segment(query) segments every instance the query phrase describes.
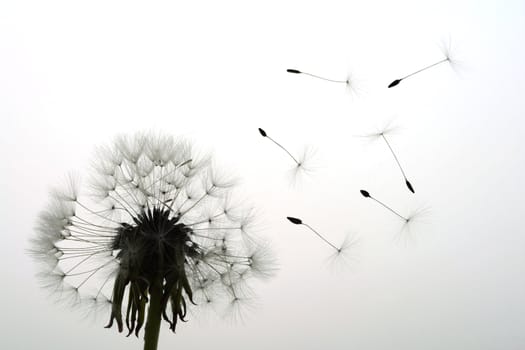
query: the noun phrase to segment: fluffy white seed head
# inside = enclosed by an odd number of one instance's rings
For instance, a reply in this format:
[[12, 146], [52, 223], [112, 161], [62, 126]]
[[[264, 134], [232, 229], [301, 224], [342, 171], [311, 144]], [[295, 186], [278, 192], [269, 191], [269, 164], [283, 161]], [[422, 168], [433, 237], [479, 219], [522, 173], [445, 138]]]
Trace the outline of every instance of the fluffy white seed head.
[[[194, 301], [197, 305], [223, 301], [227, 308], [247, 298], [249, 280], [255, 277], [267, 278], [273, 274], [275, 263], [267, 245], [261, 245], [254, 239], [253, 212], [241, 204], [235, 205], [231, 198], [235, 182], [214, 168], [209, 157], [197, 154], [188, 142], [162, 134], [140, 133], [117, 137], [112, 145], [97, 148], [87, 183], [81, 185], [78, 177], [68, 176], [62, 186], [52, 190], [50, 202], [37, 219], [34, 237], [31, 241], [30, 253], [40, 266], [39, 276], [44, 287], [51, 291], [60, 299], [67, 299], [69, 304], [85, 303], [96, 305], [112, 303], [112, 317], [121, 322], [118, 315], [128, 302], [121, 303], [125, 292], [120, 297], [117, 292], [124, 289], [128, 283], [138, 288], [151, 281], [146, 271], [153, 266], [148, 256], [161, 256], [165, 285], [169, 285], [172, 271], [185, 275], [194, 293]], [[189, 291], [185, 289], [186, 297], [191, 299]]]

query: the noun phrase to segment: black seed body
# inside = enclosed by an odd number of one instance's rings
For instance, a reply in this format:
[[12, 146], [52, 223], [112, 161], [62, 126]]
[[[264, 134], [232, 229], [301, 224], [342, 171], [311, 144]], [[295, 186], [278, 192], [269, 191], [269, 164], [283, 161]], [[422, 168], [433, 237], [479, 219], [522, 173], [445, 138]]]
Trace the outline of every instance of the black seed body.
[[415, 192], [411, 184], [407, 179], [406, 181], [406, 185], [411, 192], [414, 193], [415, 193]]
[[370, 196], [369, 192], [368, 192], [365, 190], [360, 190], [360, 192], [365, 198], [369, 198]]
[[287, 69], [287, 72], [290, 73], [297, 74], [301, 74], [301, 71], [294, 69]]
[[388, 88], [391, 88], [396, 86], [403, 80], [401, 79], [397, 79], [395, 80], [388, 85]]
[[302, 220], [294, 217], [287, 217], [288, 220], [294, 224], [298, 225], [302, 224]]
[[267, 136], [267, 134], [262, 128], [258, 128], [259, 131], [262, 136], [265, 137]]

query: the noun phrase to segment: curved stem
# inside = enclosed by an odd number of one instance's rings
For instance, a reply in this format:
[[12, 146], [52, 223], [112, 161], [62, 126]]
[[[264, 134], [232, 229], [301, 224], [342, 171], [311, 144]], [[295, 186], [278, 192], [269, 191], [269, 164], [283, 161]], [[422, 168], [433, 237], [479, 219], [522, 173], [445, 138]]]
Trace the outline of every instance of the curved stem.
[[399, 161], [390, 144], [386, 138], [383, 133], [381, 135], [383, 139], [387, 145], [391, 152], [394, 157], [395, 160], [405, 180], [407, 180], [406, 174], [405, 173]]
[[275, 144], [282, 149], [293, 159], [296, 164], [300, 165], [300, 162], [284, 147], [276, 141], [270, 137], [269, 136], [265, 136], [269, 139]]
[[149, 291], [150, 298], [147, 318], [145, 330], [144, 343], [144, 350], [157, 350], [160, 328], [161, 318], [162, 312], [161, 308], [162, 298], [162, 286], [161, 279], [157, 278], [157, 280], [150, 286]]

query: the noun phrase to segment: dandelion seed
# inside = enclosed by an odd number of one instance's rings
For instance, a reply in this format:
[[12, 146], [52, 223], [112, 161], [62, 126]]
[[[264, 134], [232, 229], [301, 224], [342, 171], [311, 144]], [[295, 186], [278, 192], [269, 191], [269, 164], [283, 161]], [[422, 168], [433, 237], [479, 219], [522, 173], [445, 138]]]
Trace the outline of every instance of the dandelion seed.
[[389, 125], [377, 132], [371, 134], [365, 135], [362, 137], [373, 138], [380, 138], [384, 141], [391, 153], [400, 170], [404, 180], [405, 184], [411, 193], [416, 193], [412, 185], [408, 179], [404, 170], [401, 165], [399, 160], [386, 136], [387, 133], [394, 131], [396, 127]]
[[258, 128], [259, 133], [265, 138], [267, 138], [280, 148], [286, 152], [290, 158], [294, 161], [295, 165], [291, 170], [290, 175], [291, 175], [292, 183], [297, 179], [299, 173], [308, 173], [312, 172], [313, 168], [307, 165], [307, 164], [312, 158], [314, 154], [314, 150], [310, 147], [306, 147], [300, 157], [294, 157], [286, 148], [269, 136], [265, 130], [261, 128]]
[[288, 220], [292, 223], [296, 225], [301, 225], [305, 226], [311, 231], [315, 234], [323, 241], [328, 245], [335, 250], [336, 254], [341, 254], [344, 250], [345, 246], [346, 248], [349, 246], [344, 244], [345, 242], [340, 246], [339, 247], [333, 244], [317, 231], [309, 225], [305, 223], [300, 219], [295, 217], [287, 217]]
[[396, 79], [389, 84], [387, 88], [391, 88], [396, 86], [406, 79], [417, 74], [427, 70], [438, 65], [448, 62], [452, 67], [456, 66], [456, 60], [452, 59], [450, 50], [451, 46], [450, 45], [450, 40], [448, 45], [446, 45], [442, 46], [442, 52], [444, 56], [444, 58], [434, 63], [424, 67], [399, 79]]
[[350, 82], [349, 78], [345, 80], [335, 80], [323, 77], [309, 73], [300, 71], [295, 69], [287, 69], [288, 74], [289, 73], [296, 74], [303, 74], [309, 76], [326, 81], [336, 83], [346, 84], [348, 85], [351, 83]]
[[408, 189], [413, 193], [415, 193], [413, 186], [411, 184], [407, 178], [405, 173], [395, 153], [387, 139], [384, 133], [381, 133], [380, 135], [388, 147], [392, 154], [400, 170], [405, 181], [405, 183]]
[[78, 181], [69, 180], [64, 188], [53, 190], [50, 204], [39, 216], [29, 252], [40, 266], [39, 276], [44, 287], [54, 293], [60, 300], [91, 307], [95, 304], [107, 305], [111, 307], [107, 329], [116, 324], [119, 333], [127, 327], [127, 335], [137, 334], [145, 327], [145, 349], [156, 349], [161, 321], [165, 320], [174, 332], [179, 321], [187, 321], [187, 312], [200, 305], [222, 300], [229, 306], [233, 297], [244, 301], [248, 289], [247, 284], [253, 278], [270, 278], [275, 272], [275, 262], [267, 244], [260, 244], [254, 239], [237, 239], [250, 234], [252, 216], [244, 214], [242, 209], [232, 207], [229, 199], [233, 183], [212, 169], [209, 158], [199, 158], [187, 142], [163, 135], [137, 134], [117, 138], [112, 147], [98, 150], [87, 192], [80, 189]]
[[288, 74], [289, 73], [296, 74], [302, 74], [318, 79], [334, 83], [343, 84], [345, 84], [346, 87], [349, 92], [353, 95], [357, 95], [360, 91], [362, 89], [357, 88], [356, 83], [355, 85], [355, 80], [352, 74], [347, 74], [346, 79], [344, 80], [337, 80], [331, 79], [313, 74], [300, 71], [296, 69], [287, 69]]
[[409, 222], [409, 218], [403, 216], [384, 203], [372, 196], [368, 191], [364, 190], [360, 190], [361, 195], [366, 198], [369, 198], [373, 200], [382, 206], [387, 209], [406, 222]]
[[269, 136], [268, 135], [262, 128], [259, 128], [258, 130], [263, 137], [267, 138], [287, 153], [293, 160], [299, 167], [301, 164], [288, 150], [279, 143]]

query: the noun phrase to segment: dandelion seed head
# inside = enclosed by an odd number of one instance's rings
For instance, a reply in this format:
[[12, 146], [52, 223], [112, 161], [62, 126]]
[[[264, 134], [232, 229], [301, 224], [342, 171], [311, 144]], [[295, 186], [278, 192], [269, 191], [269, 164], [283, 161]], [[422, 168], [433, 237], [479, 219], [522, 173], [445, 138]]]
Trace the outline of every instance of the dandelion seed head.
[[427, 206], [420, 206], [410, 212], [406, 217], [401, 227], [394, 237], [394, 241], [401, 243], [405, 245], [410, 244], [414, 244], [417, 240], [417, 238], [424, 234], [427, 229], [427, 224], [431, 214], [431, 209]]
[[249, 268], [245, 269], [245, 272], [249, 272], [256, 276], [261, 278], [266, 279], [273, 277], [278, 269], [275, 256], [269, 244], [266, 243], [259, 246], [252, 246], [249, 256], [247, 264]]
[[399, 125], [395, 124], [393, 118], [383, 123], [372, 131], [361, 135], [356, 136], [365, 139], [371, 141], [369, 142], [374, 142], [384, 136], [386, 137], [393, 136], [399, 134], [402, 129]]
[[227, 305], [223, 314], [226, 315], [226, 320], [233, 322], [246, 322], [246, 316], [257, 307], [257, 301], [255, 297], [246, 290], [244, 295], [240, 295], [234, 292], [232, 288], [229, 302]]
[[366, 89], [364, 80], [361, 78], [356, 74], [352, 72], [348, 72], [346, 77], [345, 84], [347, 92], [350, 96], [351, 98], [360, 97], [365, 93], [367, 89]]
[[447, 39], [444, 39], [439, 42], [438, 45], [439, 48], [449, 65], [456, 74], [459, 74], [465, 70], [465, 63], [460, 59], [460, 55], [456, 46], [452, 44], [452, 40], [450, 36], [448, 36]]
[[328, 257], [326, 262], [330, 269], [336, 272], [345, 271], [354, 263], [358, 261], [359, 256], [357, 251], [362, 243], [360, 237], [353, 233], [347, 233], [343, 241], [337, 246], [338, 249], [336, 250]]
[[317, 152], [313, 146], [307, 145], [302, 150], [301, 154], [297, 158], [297, 160], [293, 167], [289, 171], [288, 177], [291, 185], [295, 185], [299, 183], [305, 176], [309, 176], [313, 174], [318, 168], [315, 164], [315, 160]]
[[115, 324], [120, 332], [126, 327], [129, 335], [133, 333], [137, 335], [143, 326], [146, 307], [152, 300], [148, 294], [154, 288], [160, 288], [163, 318], [174, 332], [177, 321], [186, 321], [188, 309], [222, 301], [229, 309], [232, 295], [243, 301], [251, 292], [247, 284], [251, 278], [269, 278], [275, 264], [267, 246], [257, 243], [254, 234], [254, 212], [232, 202], [231, 197], [236, 182], [214, 168], [210, 157], [198, 155], [188, 142], [162, 134], [139, 133], [117, 137], [112, 145], [98, 148], [91, 169], [93, 173], [82, 188], [78, 177], [68, 176], [63, 186], [52, 190], [51, 199], [36, 221], [35, 236], [31, 239], [29, 253], [40, 266], [38, 276], [43, 287], [70, 306], [80, 304], [88, 308], [111, 303], [108, 328]]

